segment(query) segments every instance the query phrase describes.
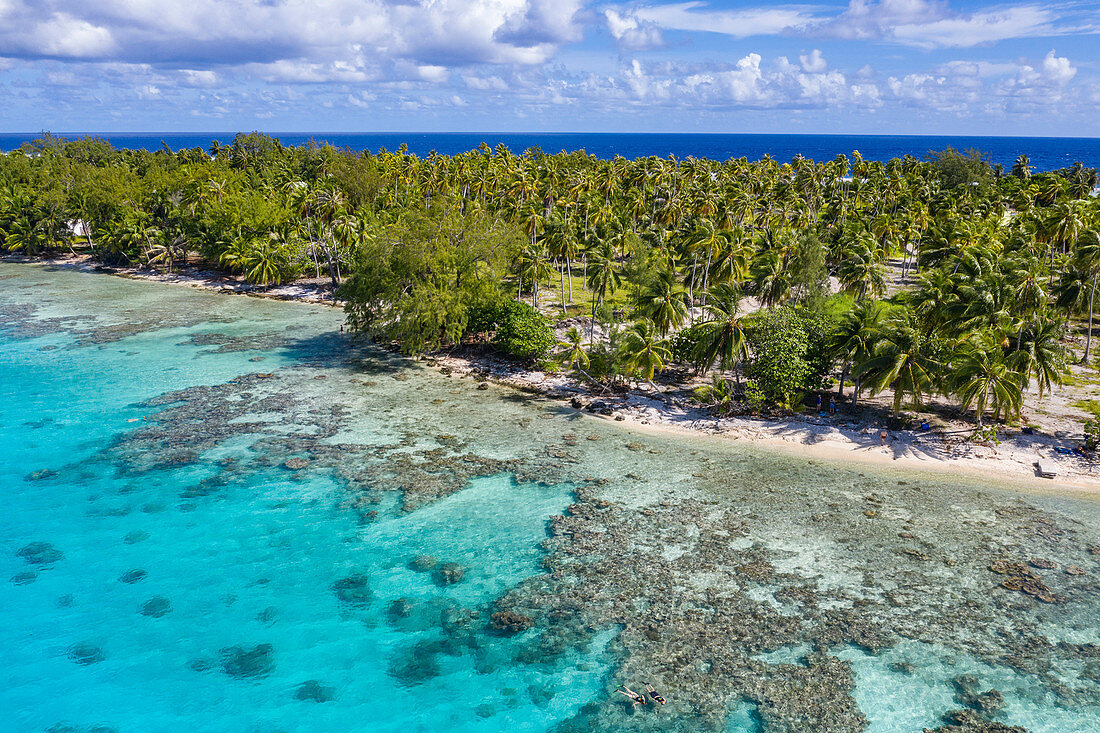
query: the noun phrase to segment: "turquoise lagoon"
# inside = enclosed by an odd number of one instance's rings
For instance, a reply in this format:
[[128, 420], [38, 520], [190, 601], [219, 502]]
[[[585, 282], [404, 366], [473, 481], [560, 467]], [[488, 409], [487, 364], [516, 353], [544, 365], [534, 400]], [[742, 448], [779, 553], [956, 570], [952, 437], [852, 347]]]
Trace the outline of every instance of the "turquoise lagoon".
[[[957, 694], [960, 674], [999, 692], [1004, 701], [981, 715], [1033, 731], [1086, 731], [1100, 728], [1100, 647], [1096, 580], [1100, 570], [1100, 510], [1094, 500], [1044, 497], [923, 477], [830, 466], [687, 438], [637, 435], [541, 399], [490, 389], [346, 340], [336, 309], [233, 296], [32, 265], [0, 264], [0, 482], [5, 506], [0, 518], [0, 706], [3, 731], [200, 731], [790, 730], [802, 714], [810, 729], [904, 731], [943, 726], [945, 712], [976, 706]], [[998, 587], [989, 558], [1041, 554], [1059, 568], [1041, 576], [1059, 599], [1050, 605]], [[613, 687], [655, 680], [671, 700], [665, 710], [631, 712]], [[502, 631], [489, 618], [499, 608], [525, 613], [531, 623]], [[703, 641], [698, 628], [750, 627], [741, 640]], [[722, 539], [697, 560], [708, 532]], [[831, 691], [816, 701], [807, 691], [822, 683]]]

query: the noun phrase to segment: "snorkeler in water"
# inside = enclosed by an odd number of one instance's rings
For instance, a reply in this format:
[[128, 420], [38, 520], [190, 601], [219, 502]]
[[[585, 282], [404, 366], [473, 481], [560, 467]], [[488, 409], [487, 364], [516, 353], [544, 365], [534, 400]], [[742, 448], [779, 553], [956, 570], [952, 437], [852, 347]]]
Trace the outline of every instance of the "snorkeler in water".
[[657, 703], [661, 705], [666, 704], [666, 700], [660, 695], [650, 683], [646, 682], [645, 681], [644, 685], [649, 696]]
[[634, 709], [639, 705], [646, 705], [646, 698], [642, 695], [640, 695], [631, 690], [624, 685], [620, 685], [616, 691], [626, 696], [631, 699]]

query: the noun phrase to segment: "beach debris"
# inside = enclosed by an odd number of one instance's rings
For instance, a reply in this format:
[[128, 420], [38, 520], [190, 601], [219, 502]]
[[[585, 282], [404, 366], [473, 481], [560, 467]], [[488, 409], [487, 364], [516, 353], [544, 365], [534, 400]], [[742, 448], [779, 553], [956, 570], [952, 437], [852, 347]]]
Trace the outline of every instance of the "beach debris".
[[1057, 475], [1058, 471], [1054, 463], [1049, 459], [1039, 458], [1041, 459], [1034, 463], [1037, 473], [1040, 477], [1054, 479]]

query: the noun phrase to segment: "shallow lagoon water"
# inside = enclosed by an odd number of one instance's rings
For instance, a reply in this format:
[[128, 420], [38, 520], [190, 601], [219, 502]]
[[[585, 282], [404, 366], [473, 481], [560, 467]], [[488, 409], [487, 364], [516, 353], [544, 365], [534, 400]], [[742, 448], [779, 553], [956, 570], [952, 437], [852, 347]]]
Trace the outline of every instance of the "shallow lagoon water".
[[[97, 275], [4, 263], [0, 272], [0, 434], [8, 456], [0, 467], [6, 509], [0, 523], [0, 646], [6, 650], [0, 699], [13, 730], [41, 731], [64, 722], [83, 732], [98, 724], [118, 730], [536, 730], [585, 728], [791, 730], [792, 712], [761, 705], [760, 679], [791, 696], [808, 694], [803, 672], [828, 659], [828, 684], [846, 712], [819, 729], [886, 731], [942, 726], [944, 712], [961, 708], [952, 680], [967, 673], [1005, 698], [991, 719], [1037, 731], [1091, 731], [1100, 719], [1100, 658], [1095, 639], [1100, 511], [1094, 501], [1046, 498], [925, 477], [828, 466], [690, 438], [637, 435], [540, 399], [476, 385], [344, 340], [333, 309], [221, 295]], [[1014, 552], [1026, 560], [1040, 550], [1059, 566], [1041, 576], [1061, 598], [1051, 605], [999, 588], [988, 558]], [[693, 618], [708, 607], [751, 612], [741, 650], [693, 639]], [[652, 677], [671, 699], [668, 708], [631, 713], [612, 688]], [[515, 633], [491, 628], [490, 614], [499, 608], [527, 614], [535, 627]], [[833, 630], [856, 618], [890, 630], [884, 639]], [[674, 660], [682, 646], [708, 667], [697, 674]], [[962, 622], [950, 614], [989, 603]], [[929, 630], [943, 614], [943, 639]]]

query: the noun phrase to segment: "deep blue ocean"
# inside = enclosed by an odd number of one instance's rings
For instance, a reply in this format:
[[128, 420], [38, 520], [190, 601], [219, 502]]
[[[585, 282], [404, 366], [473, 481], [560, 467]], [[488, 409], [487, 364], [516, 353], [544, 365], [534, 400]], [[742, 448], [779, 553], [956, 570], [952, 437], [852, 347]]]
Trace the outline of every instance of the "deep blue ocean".
[[[1100, 138], [879, 135], [691, 134], [661, 133], [286, 133], [269, 133], [288, 145], [300, 145], [312, 140], [357, 150], [395, 150], [405, 143], [410, 151], [423, 156], [434, 150], [442, 154], [455, 154], [477, 148], [483, 141], [493, 148], [502, 143], [517, 154], [534, 146], [548, 153], [582, 150], [602, 158], [676, 155], [679, 159], [691, 156], [721, 160], [743, 157], [756, 161], [767, 154], [784, 163], [798, 154], [817, 161], [829, 160], [842, 153], [849, 156], [857, 149], [865, 159], [882, 160], [909, 155], [922, 158], [930, 151], [953, 147], [961, 151], [976, 149], [988, 155], [991, 162], [1009, 167], [1018, 155], [1027, 154], [1038, 171], [1053, 170], [1079, 161], [1091, 167], [1100, 167]], [[234, 132], [165, 133], [145, 132], [140, 133], [54, 133], [69, 138], [92, 134], [107, 138], [116, 147], [153, 150], [166, 145], [172, 149], [209, 147], [211, 141], [231, 142]], [[0, 133], [0, 150], [9, 151], [37, 137], [38, 133]]]

